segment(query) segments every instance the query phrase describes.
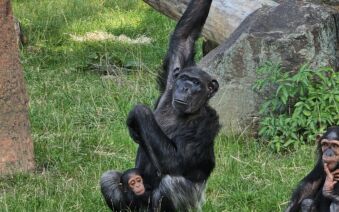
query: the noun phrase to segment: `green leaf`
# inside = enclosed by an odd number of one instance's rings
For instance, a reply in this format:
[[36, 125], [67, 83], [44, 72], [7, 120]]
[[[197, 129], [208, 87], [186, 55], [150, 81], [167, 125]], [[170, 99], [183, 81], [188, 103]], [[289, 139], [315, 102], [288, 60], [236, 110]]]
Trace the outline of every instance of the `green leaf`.
[[310, 69], [308, 65], [303, 65], [297, 73], [287, 72], [280, 72], [282, 71], [273, 67], [275, 66], [271, 64], [265, 67], [267, 78], [262, 78], [261, 84], [277, 85], [277, 89], [274, 96], [264, 101], [260, 110], [261, 115], [263, 120], [260, 124], [259, 135], [264, 136], [269, 142], [269, 146], [278, 152], [289, 149], [299, 147], [323, 127], [339, 124], [339, 89], [337, 88], [339, 83], [339, 75], [330, 68], [322, 68], [315, 70]]
[[283, 147], [287, 147], [292, 144], [296, 142], [297, 141], [295, 141], [291, 139], [288, 140], [288, 141], [284, 143]]

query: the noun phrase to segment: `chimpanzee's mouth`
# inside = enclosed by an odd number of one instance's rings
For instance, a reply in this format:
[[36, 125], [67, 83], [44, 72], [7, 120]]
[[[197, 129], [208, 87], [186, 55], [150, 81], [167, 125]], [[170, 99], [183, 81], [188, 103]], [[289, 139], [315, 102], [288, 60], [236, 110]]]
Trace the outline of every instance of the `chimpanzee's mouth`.
[[334, 157], [323, 156], [322, 158], [323, 162], [328, 163], [333, 162], [337, 162], [337, 161], [336, 157], [332, 156]]
[[177, 103], [184, 105], [188, 105], [189, 104], [185, 101], [177, 99], [174, 99], [174, 102]]
[[140, 195], [144, 194], [145, 190], [146, 189], [140, 189], [135, 191], [134, 191], [136, 195]]

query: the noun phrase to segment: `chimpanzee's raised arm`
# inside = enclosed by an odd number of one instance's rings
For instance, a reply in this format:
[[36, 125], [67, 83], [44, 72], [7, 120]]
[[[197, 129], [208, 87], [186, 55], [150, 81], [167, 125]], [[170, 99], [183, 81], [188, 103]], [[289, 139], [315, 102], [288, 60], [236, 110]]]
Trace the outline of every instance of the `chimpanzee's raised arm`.
[[159, 77], [159, 83], [160, 91], [164, 93], [166, 86], [169, 90], [172, 85], [172, 74], [175, 69], [182, 69], [186, 67], [195, 65], [194, 58], [194, 48], [195, 42], [199, 36], [201, 32], [208, 15], [212, 0], [196, 0], [190, 2], [186, 10], [181, 18], [178, 23], [171, 37], [168, 51], [163, 63], [163, 73]]

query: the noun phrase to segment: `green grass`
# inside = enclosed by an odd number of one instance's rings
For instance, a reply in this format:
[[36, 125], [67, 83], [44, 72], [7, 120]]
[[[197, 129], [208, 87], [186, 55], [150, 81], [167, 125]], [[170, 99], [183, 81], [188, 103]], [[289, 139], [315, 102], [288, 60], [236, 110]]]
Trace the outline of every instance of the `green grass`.
[[[76, 0], [14, 0], [13, 5], [14, 13], [21, 22], [29, 40], [28, 45], [23, 48], [21, 53], [30, 100], [30, 118], [35, 151], [37, 169], [34, 173], [17, 175], [0, 178], [0, 211], [108, 211], [101, 197], [98, 185], [100, 174], [109, 169], [124, 170], [133, 166], [137, 145], [129, 138], [125, 123], [128, 112], [137, 103], [152, 105], [158, 96], [156, 88], [156, 76], [167, 47], [168, 35], [174, 27], [175, 23], [154, 11], [140, 0], [94, 0], [90, 1]], [[312, 168], [314, 161], [313, 153], [314, 147], [303, 147], [296, 152], [284, 155], [274, 154], [263, 145], [259, 144], [248, 138], [220, 135], [216, 140], [215, 148], [217, 165], [208, 183], [204, 211], [278, 211], [285, 208], [293, 187]], [[132, 38], [144, 35], [153, 39], [152, 44], [141, 44], [133, 45], [115, 41], [100, 42], [96, 41], [79, 43], [71, 40], [70, 34], [81, 35], [94, 31], [104, 31], [117, 35], [124, 34]], [[92, 66], [106, 64], [123, 67], [130, 63], [139, 64], [130, 71], [120, 67], [116, 76], [105, 77], [94, 71]]]

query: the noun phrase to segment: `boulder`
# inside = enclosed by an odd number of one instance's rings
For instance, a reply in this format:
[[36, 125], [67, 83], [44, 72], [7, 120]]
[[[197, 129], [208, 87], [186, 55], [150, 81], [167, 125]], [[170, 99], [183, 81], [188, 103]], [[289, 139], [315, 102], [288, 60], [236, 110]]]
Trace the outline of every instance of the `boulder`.
[[285, 70], [296, 71], [305, 63], [310, 63], [311, 67], [329, 66], [334, 68], [338, 68], [338, 58], [336, 58], [336, 53], [338, 49], [338, 29], [339, 17], [334, 10], [329, 7], [295, 0], [282, 1], [281, 4], [275, 7], [265, 7], [258, 10], [247, 17], [228, 39], [218, 47], [205, 56], [199, 64], [218, 79], [220, 84], [220, 90], [211, 102], [214, 107], [218, 110], [222, 124], [226, 133], [237, 133], [245, 131], [255, 132], [259, 116], [258, 112], [260, 104], [262, 100], [259, 94], [253, 91], [252, 87], [257, 78], [256, 69], [262, 64], [267, 61], [281, 63]]
[[323, 4], [321, 3], [332, 5], [334, 6], [339, 5], [339, 0], [305, 0], [306, 2], [310, 2], [314, 3]]

